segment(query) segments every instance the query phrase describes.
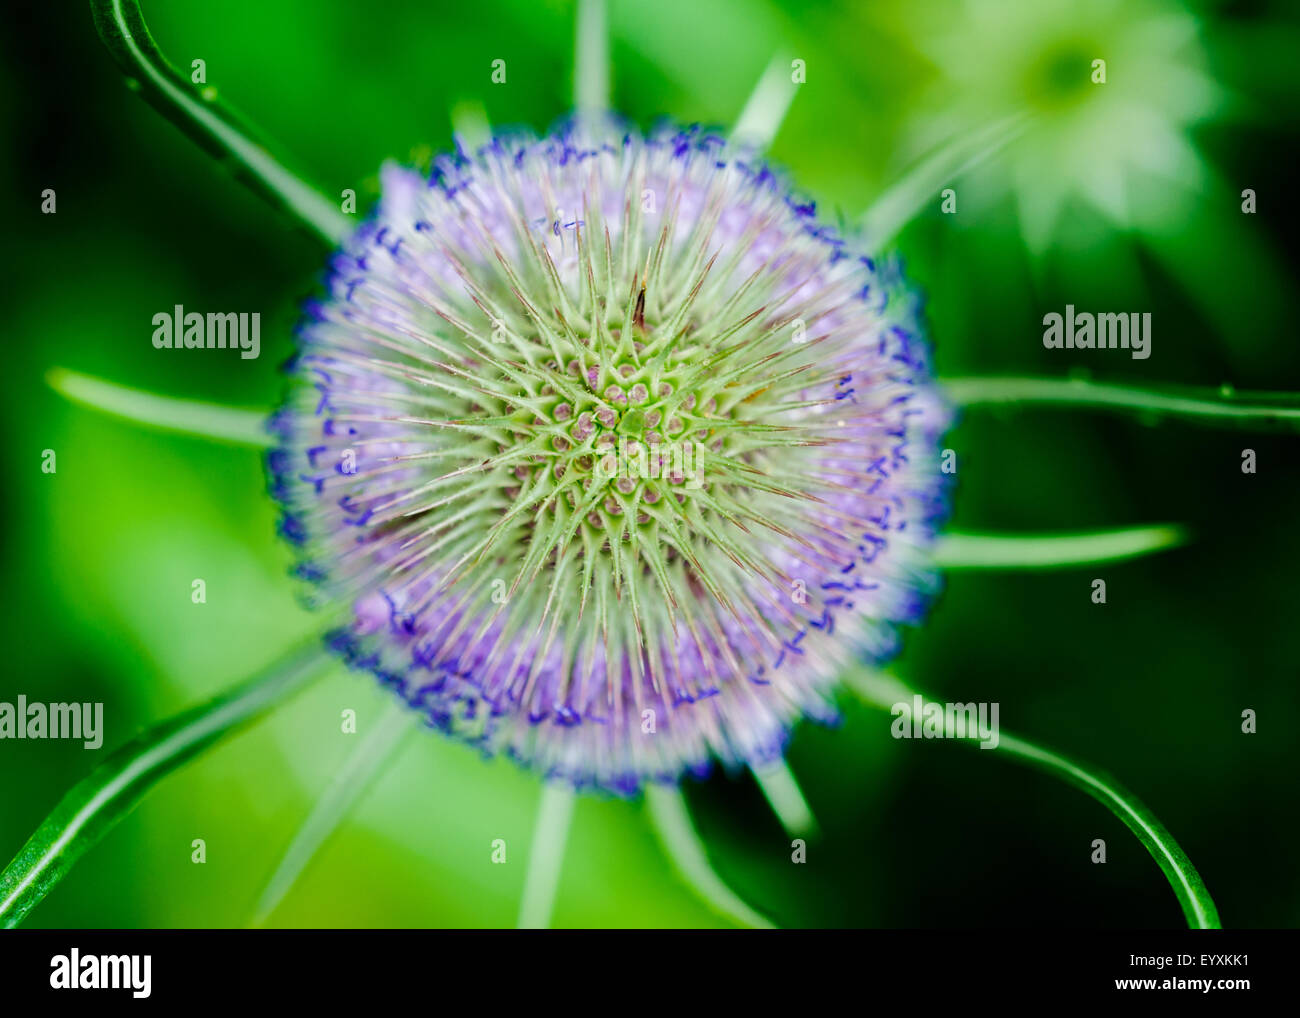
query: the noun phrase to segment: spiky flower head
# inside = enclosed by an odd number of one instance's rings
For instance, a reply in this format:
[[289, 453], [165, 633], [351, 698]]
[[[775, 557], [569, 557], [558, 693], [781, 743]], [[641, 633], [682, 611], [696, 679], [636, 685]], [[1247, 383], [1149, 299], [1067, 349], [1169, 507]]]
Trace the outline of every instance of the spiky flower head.
[[928, 589], [925, 552], [943, 501], [933, 448], [944, 420], [910, 298], [893, 270], [855, 251], [752, 154], [698, 128], [636, 131], [572, 123], [541, 139], [518, 135], [437, 160], [430, 175], [387, 166], [380, 208], [335, 257], [325, 298], [310, 303], [271, 467], [286, 536], [301, 548], [300, 570], [345, 617], [332, 642], [352, 665], [372, 671], [436, 727], [575, 783], [630, 794], [646, 779], [673, 780], [716, 759], [757, 765], [782, 754], [790, 726], [802, 716], [830, 718], [836, 673], [855, 655], [885, 656], [895, 647], [894, 623], [916, 618]]

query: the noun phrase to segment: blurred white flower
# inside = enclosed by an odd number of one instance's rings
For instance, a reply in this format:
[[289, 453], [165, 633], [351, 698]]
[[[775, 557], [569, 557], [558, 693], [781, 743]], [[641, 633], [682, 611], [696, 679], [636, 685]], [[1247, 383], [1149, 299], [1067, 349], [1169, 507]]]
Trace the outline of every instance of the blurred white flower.
[[1009, 116], [1028, 115], [1026, 129], [981, 174], [969, 197], [993, 198], [1006, 186], [1013, 190], [1026, 246], [1038, 254], [1071, 226], [1065, 210], [1078, 201], [1092, 208], [1117, 228], [1163, 233], [1182, 220], [1189, 200], [1205, 184], [1207, 167], [1187, 134], [1195, 123], [1222, 115], [1227, 96], [1207, 74], [1197, 17], [1178, 4], [1159, 0], [963, 0], [947, 4], [906, 4], [898, 13], [911, 44], [933, 62], [939, 74], [926, 107], [940, 112], [918, 115], [909, 134], [918, 152], [932, 149]]

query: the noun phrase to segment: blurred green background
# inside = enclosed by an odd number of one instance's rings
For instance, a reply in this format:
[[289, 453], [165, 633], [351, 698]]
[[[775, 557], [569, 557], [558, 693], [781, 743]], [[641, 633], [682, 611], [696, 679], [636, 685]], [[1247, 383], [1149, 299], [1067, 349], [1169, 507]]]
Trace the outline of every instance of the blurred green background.
[[[951, 3], [766, 0], [613, 0], [611, 14], [614, 104], [644, 127], [659, 115], [729, 124], [775, 51], [806, 60], [807, 76], [771, 153], [828, 214], [852, 218], [942, 139], [1021, 110], [1038, 115], [1023, 141], [954, 181], [959, 213], [942, 216], [936, 193], [897, 241], [927, 302], [939, 374], [1091, 372], [1100, 379], [1300, 390], [1293, 284], [1298, 244], [1285, 215], [1293, 201], [1300, 28], [1293, 2]], [[6, 603], [0, 699], [104, 701], [108, 750], [145, 726], [226, 688], [314, 631], [289, 578], [257, 452], [140, 429], [63, 402], [43, 382], [56, 365], [175, 395], [261, 408], [277, 401], [298, 303], [318, 283], [323, 254], [130, 92], [97, 38], [84, 2], [10, 8], [0, 67], [7, 313], [2, 410], [10, 486], [1, 504]], [[911, 631], [897, 672], [941, 700], [1000, 701], [1003, 726], [1108, 769], [1153, 807], [1199, 868], [1228, 926], [1295, 926], [1300, 919], [1297, 694], [1300, 439], [1062, 411], [971, 411], [946, 442], [959, 453], [955, 527], [1024, 532], [1170, 521], [1193, 527], [1190, 547], [1138, 562], [1049, 574], [954, 574], [925, 628]], [[1147, 852], [1093, 800], [991, 753], [889, 738], [889, 717], [846, 703], [841, 729], [800, 728], [789, 757], [824, 831], [800, 867], [750, 777], [720, 775], [686, 791], [719, 871], [746, 899], [784, 925], [1165, 927], [1182, 923], [1175, 900]], [[333, 195], [349, 186], [372, 198], [380, 162], [450, 145], [452, 104], [480, 101], [494, 124], [544, 128], [568, 108], [574, 10], [568, 0], [491, 0], [478, 4], [327, 0], [147, 1], [143, 8], [161, 48], [179, 68], [203, 58], [209, 82]], [[385, 704], [368, 679], [338, 670], [269, 718], [170, 778], [74, 870], [28, 921], [50, 927], [241, 926], [291, 834], [358, 738], [339, 733], [340, 710], [356, 709], [363, 731]], [[496, 926], [513, 925], [539, 787], [533, 776], [418, 732], [272, 918], [283, 926]], [[556, 926], [708, 926], [717, 922], [673, 874], [636, 803], [583, 799], [576, 810], [555, 913]], [[97, 761], [80, 743], [0, 741], [0, 856], [10, 859], [59, 796]], [[152, 349], [150, 318], [173, 305], [262, 312], [262, 358]], [[1069, 302], [1083, 310], [1152, 311], [1153, 356], [1042, 349], [1042, 315]], [[1108, 579], [1108, 604], [1090, 604], [1092, 577]], [[1106, 85], [1088, 81], [1093, 57], [1108, 60]], [[1257, 450], [1258, 474], [1240, 473], [1242, 448]], [[1241, 189], [1257, 191], [1258, 214], [1241, 214]], [[1244, 708], [1258, 711], [1258, 734], [1240, 734]], [[1093, 838], [1108, 843], [1107, 865], [1089, 862]], [[57, 214], [39, 213], [43, 189], [57, 190]], [[194, 577], [207, 581], [207, 604], [190, 603]], [[508, 864], [489, 861], [496, 838], [508, 842]], [[496, 58], [507, 60], [507, 84], [489, 83]], [[57, 451], [57, 474], [40, 472], [43, 449]], [[190, 862], [194, 838], [207, 841], [207, 864]]]

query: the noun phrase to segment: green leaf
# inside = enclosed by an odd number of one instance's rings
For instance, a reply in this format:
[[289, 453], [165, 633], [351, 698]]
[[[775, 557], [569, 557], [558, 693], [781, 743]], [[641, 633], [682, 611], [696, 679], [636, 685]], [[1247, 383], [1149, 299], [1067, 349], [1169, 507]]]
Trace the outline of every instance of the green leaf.
[[311, 645], [292, 653], [257, 676], [222, 696], [151, 728], [107, 757], [89, 776], [71, 788], [0, 875], [0, 926], [15, 928], [91, 847], [128, 813], [158, 781], [230, 733], [283, 702], [333, 662], [315, 640]]
[[[1104, 805], [1134, 833], [1163, 871], [1182, 909], [1189, 928], [1216, 929], [1221, 927], [1217, 909], [1201, 877], [1185, 852], [1145, 804], [1108, 775], [1017, 736], [999, 733], [998, 749], [1006, 751], [1015, 759], [1061, 779], [1085, 792]], [[897, 679], [864, 667], [845, 676], [847, 684], [869, 705], [894, 712], [901, 708], [909, 718], [914, 712], [914, 698], [920, 695]], [[977, 745], [979, 736], [958, 733], [945, 716], [946, 736], [971, 745]], [[930, 701], [922, 698], [922, 711]]]

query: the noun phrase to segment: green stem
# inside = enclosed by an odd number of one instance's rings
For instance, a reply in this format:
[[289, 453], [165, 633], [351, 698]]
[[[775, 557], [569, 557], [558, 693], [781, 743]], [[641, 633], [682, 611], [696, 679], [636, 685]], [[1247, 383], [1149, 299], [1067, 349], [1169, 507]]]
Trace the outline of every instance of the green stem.
[[946, 570], [969, 569], [1050, 569], [1093, 563], [1121, 561], [1173, 548], [1185, 543], [1187, 535], [1182, 528], [1172, 525], [1151, 526], [1070, 533], [1013, 535], [1004, 534], [948, 532], [940, 538], [935, 550], [935, 561]]
[[491, 125], [483, 103], [476, 99], [465, 99], [455, 103], [450, 111], [450, 117], [453, 133], [468, 153], [473, 153], [491, 141], [492, 137]]
[[[1145, 804], [1108, 775], [1016, 736], [999, 732], [997, 748], [1005, 750], [1015, 759], [1063, 780], [1088, 794], [1105, 806], [1133, 832], [1163, 871], [1182, 909], [1189, 927], [1199, 929], [1218, 929], [1221, 925], [1216, 907], [1202, 879], [1185, 852]], [[870, 705], [910, 719], [916, 712], [915, 699], [921, 698], [923, 715], [931, 703], [905, 684], [890, 676], [864, 667], [846, 676], [846, 682]], [[956, 730], [955, 719], [948, 718], [944, 711], [945, 736], [970, 745], [979, 745], [979, 735]]]
[[579, 0], [578, 4], [575, 33], [575, 107], [579, 116], [592, 117], [604, 116], [609, 107], [610, 71], [606, 0]]
[[1022, 134], [1033, 120], [1027, 114], [1015, 114], [952, 139], [908, 171], [905, 176], [877, 197], [861, 218], [863, 234], [874, 250], [882, 250], [927, 203], [938, 200], [940, 189], [953, 183], [955, 179], [995, 154]]
[[273, 442], [265, 427], [269, 411], [239, 409], [204, 402], [167, 397], [128, 387], [62, 368], [54, 368], [47, 373], [47, 382], [56, 391], [72, 401], [132, 422], [192, 436], [268, 448]]
[[1097, 408], [1152, 415], [1170, 415], [1204, 423], [1230, 422], [1249, 427], [1300, 427], [1300, 393], [1237, 393], [1230, 387], [1212, 388], [1170, 387], [1154, 388], [1093, 382], [1089, 380], [1006, 376], [989, 376], [939, 379], [949, 396], [958, 405], [1007, 404]]
[[1066, 781], [1103, 804], [1131, 830], [1148, 850], [1166, 876], [1182, 909], [1189, 927], [1199, 929], [1221, 929], [1217, 909], [1200, 875], [1179, 844], [1145, 804], [1104, 772], [1090, 770], [1078, 762], [1012, 735], [1001, 735], [999, 746], [1029, 765]]
[[231, 167], [238, 178], [276, 206], [286, 210], [333, 248], [350, 234], [353, 226], [336, 204], [328, 200], [272, 156], [265, 145], [253, 140], [253, 131], [217, 99], [215, 89], [197, 87], [170, 66], [153, 41], [136, 0], [91, 0], [91, 11], [101, 39], [128, 78], [155, 109], [178, 126], [212, 156]]
[[250, 926], [262, 926], [278, 906], [323, 845], [334, 832], [414, 728], [413, 714], [405, 702], [392, 698], [384, 712], [363, 740], [348, 757], [293, 838], [257, 903]]
[[814, 815], [787, 761], [782, 759], [770, 764], [752, 767], [751, 771], [766, 800], [787, 834], [793, 838], [815, 837], [818, 833], [818, 826]]
[[92, 773], [67, 792], [0, 876], [0, 926], [16, 927], [70, 870], [77, 860], [127, 814], [158, 781], [224, 737], [278, 705], [323, 671], [323, 666], [332, 661], [316, 642], [287, 656], [256, 677], [225, 694], [150, 729], [109, 755]]
[[795, 96], [796, 86], [792, 79], [790, 57], [784, 53], [778, 53], [770, 61], [746, 103], [732, 132], [733, 139], [760, 152], [766, 150], [774, 140]]
[[565, 847], [576, 796], [574, 789], [562, 781], [544, 783], [529, 856], [517, 925], [518, 929], [544, 929], [549, 927], [563, 861]]
[[656, 832], [665, 851], [682, 877], [701, 899], [722, 916], [739, 925], [753, 928], [772, 929], [774, 925], [751, 908], [723, 882], [710, 865], [706, 850], [694, 828], [680, 788], [648, 784], [645, 793], [647, 806]]

